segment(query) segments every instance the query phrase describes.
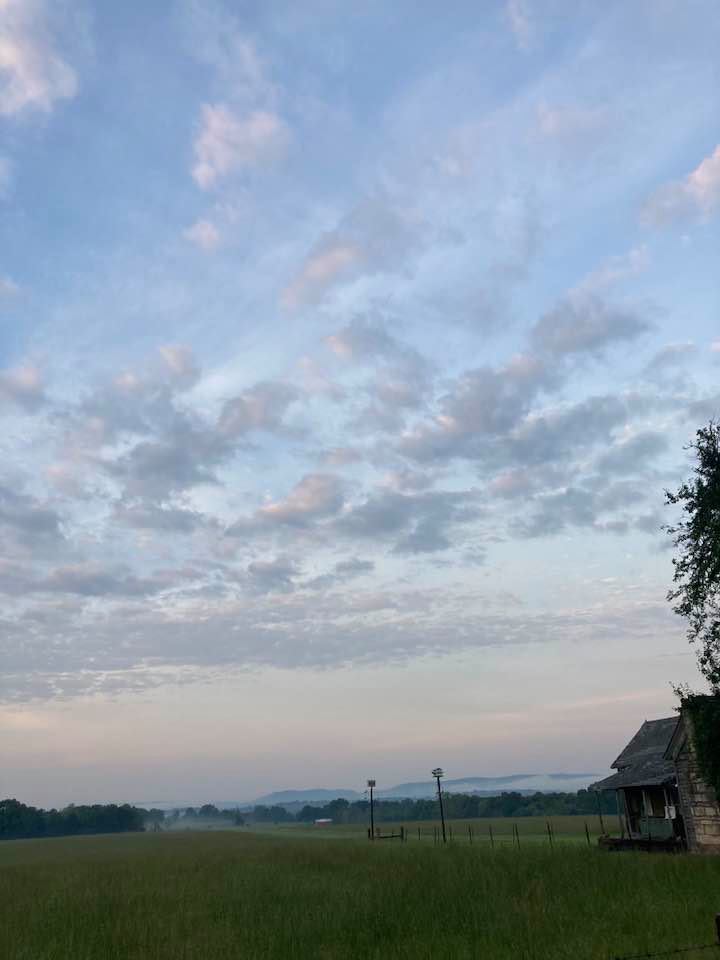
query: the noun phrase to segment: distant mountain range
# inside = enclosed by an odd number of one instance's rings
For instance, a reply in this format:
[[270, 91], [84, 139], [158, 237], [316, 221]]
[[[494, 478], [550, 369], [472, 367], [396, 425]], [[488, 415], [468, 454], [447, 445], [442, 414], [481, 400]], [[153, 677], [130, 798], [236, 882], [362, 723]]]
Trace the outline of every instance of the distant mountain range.
[[[470, 777], [442, 780], [445, 792], [496, 796], [509, 790], [529, 794], [537, 792], [574, 792], [587, 786], [605, 774], [602, 773], [559, 773], [542, 774], [515, 774], [497, 777]], [[346, 788], [311, 788], [302, 790], [290, 789], [268, 793], [250, 801], [187, 800], [181, 801], [135, 801], [136, 805], [170, 810], [175, 808], [198, 807], [205, 803], [212, 803], [220, 809], [248, 809], [258, 804], [287, 806], [295, 810], [306, 804], [323, 805], [339, 797], [351, 802], [363, 799], [366, 793]], [[421, 799], [435, 797], [436, 784], [433, 780], [402, 783], [388, 788], [377, 788], [374, 795], [379, 799]]]
[[[573, 792], [585, 788], [601, 775], [595, 773], [552, 773], [548, 774], [516, 774], [499, 777], [470, 777], [443, 780], [443, 789], [450, 793], [479, 794], [490, 796], [513, 790], [524, 793], [545, 792]], [[278, 805], [304, 803], [326, 803], [333, 799], [340, 797], [352, 802], [364, 798], [364, 793], [348, 789], [324, 789], [315, 789], [276, 791], [257, 798], [255, 804]], [[378, 799], [421, 799], [434, 796], [436, 791], [435, 780], [402, 783], [388, 788], [377, 788], [375, 794]]]

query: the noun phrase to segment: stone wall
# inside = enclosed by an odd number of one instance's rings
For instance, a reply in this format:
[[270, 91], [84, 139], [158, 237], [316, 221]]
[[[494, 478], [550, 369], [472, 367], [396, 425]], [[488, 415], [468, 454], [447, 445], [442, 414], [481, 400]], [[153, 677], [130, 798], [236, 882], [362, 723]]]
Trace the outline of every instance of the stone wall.
[[682, 718], [687, 736], [675, 760], [676, 770], [682, 811], [687, 837], [688, 847], [691, 852], [720, 854], [720, 805], [714, 790], [701, 777], [692, 742], [692, 729], [689, 718], [684, 714]]

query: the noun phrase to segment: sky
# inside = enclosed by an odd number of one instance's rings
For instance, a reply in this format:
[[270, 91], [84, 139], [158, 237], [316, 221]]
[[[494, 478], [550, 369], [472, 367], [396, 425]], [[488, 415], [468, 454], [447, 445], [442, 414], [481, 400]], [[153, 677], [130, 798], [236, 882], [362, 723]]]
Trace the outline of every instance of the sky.
[[280, 788], [385, 786], [425, 778], [438, 763], [453, 777], [566, 771], [603, 773], [642, 721], [673, 713], [673, 682], [701, 686], [693, 652], [665, 597], [673, 575], [664, 494], [689, 474], [691, 437], [720, 410], [720, 77], [720, 10], [714, 0], [501, 0], [497, 2], [224, 0], [0, 0], [0, 795], [44, 805], [97, 801], [245, 800]]

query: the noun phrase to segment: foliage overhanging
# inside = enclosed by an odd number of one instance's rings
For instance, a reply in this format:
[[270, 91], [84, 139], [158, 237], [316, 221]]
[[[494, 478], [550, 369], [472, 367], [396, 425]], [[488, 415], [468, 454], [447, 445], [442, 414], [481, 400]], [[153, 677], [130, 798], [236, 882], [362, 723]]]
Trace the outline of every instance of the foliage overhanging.
[[699, 429], [689, 448], [696, 454], [692, 477], [682, 484], [675, 493], [666, 490], [666, 503], [682, 507], [682, 518], [673, 526], [666, 527], [678, 551], [673, 561], [674, 570], [673, 579], [675, 586], [668, 592], [668, 599], [673, 602], [673, 610], [687, 620], [687, 635], [690, 642], [697, 644], [700, 670], [715, 691], [720, 690], [720, 424], [711, 420], [708, 425]]

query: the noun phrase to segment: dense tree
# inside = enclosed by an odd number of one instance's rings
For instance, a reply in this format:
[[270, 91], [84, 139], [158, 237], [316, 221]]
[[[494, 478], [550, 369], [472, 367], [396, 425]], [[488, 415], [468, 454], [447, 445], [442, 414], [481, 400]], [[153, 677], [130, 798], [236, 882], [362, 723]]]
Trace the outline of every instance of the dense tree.
[[114, 805], [70, 806], [62, 810], [42, 810], [25, 805], [14, 799], [0, 800], [0, 839], [16, 839], [34, 837], [140, 831], [144, 829], [144, 811], [129, 805]]
[[[592, 815], [597, 813], [599, 802], [603, 813], [613, 813], [616, 809], [616, 800], [612, 794], [595, 794], [583, 789], [575, 793], [537, 793], [529, 795], [509, 791], [498, 796], [486, 796], [448, 793], [444, 795], [445, 814], [448, 819], [468, 819], [472, 818], [577, 815]], [[376, 822], [408, 823], [415, 821], [436, 819], [439, 814], [437, 799], [376, 800], [375, 805]], [[305, 805], [297, 814], [295, 819], [300, 822], [311, 822], [317, 819], [329, 818], [338, 823], [366, 823], [369, 819], [369, 803], [363, 800], [352, 803], [336, 800], [324, 805]]]
[[682, 507], [682, 515], [676, 525], [667, 527], [678, 552], [673, 561], [675, 586], [667, 594], [675, 612], [686, 619], [688, 640], [697, 645], [700, 670], [715, 691], [720, 690], [720, 424], [712, 421], [698, 431], [690, 449], [694, 452], [695, 460], [692, 476], [675, 492], [666, 492], [667, 503]]
[[278, 805], [269, 806], [263, 805], [258, 805], [253, 808], [252, 815], [253, 821], [260, 823], [279, 823], [291, 821], [295, 818], [283, 807]]

